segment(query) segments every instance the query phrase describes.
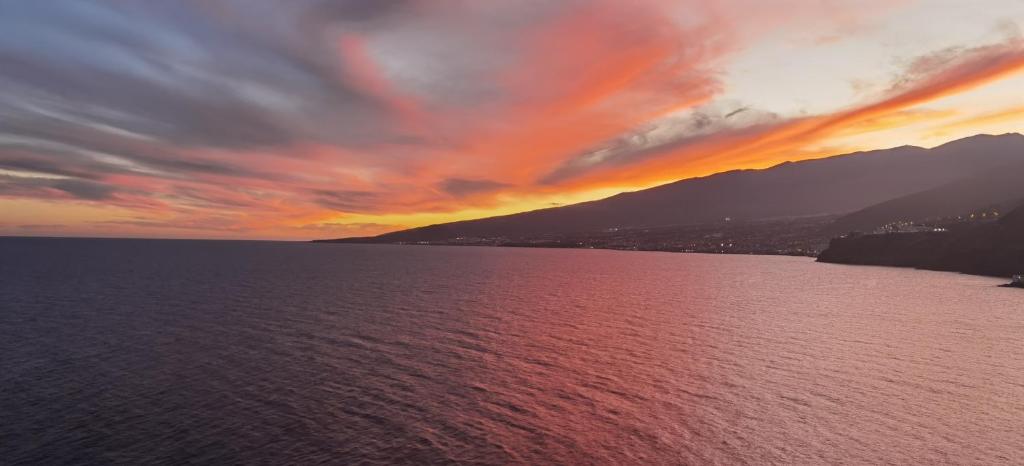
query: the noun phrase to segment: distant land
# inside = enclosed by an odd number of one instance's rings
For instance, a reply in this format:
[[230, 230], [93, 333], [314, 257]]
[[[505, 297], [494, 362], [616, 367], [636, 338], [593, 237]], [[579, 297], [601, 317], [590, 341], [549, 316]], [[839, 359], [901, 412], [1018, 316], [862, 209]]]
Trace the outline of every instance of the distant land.
[[788, 162], [766, 169], [729, 171], [705, 177], [686, 179], [640, 191], [624, 193], [601, 200], [510, 215], [427, 226], [369, 237], [330, 239], [317, 242], [554, 247], [577, 247], [721, 253], [819, 255], [833, 238], [854, 231], [865, 233], [899, 232], [944, 229], [951, 224], [962, 224], [954, 230], [973, 230], [974, 226], [991, 223], [1005, 213], [1024, 204], [1024, 135], [1013, 133], [1001, 135], [976, 135], [930, 149], [906, 146], [797, 162]]

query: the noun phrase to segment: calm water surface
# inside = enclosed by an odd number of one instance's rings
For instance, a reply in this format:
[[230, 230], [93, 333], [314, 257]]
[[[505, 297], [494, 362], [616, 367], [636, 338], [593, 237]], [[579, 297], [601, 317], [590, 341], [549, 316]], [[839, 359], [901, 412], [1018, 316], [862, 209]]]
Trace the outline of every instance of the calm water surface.
[[1024, 291], [994, 287], [1001, 280], [923, 271], [817, 264], [805, 258], [693, 255], [608, 251], [324, 245], [280, 243], [0, 239], [0, 464], [444, 464], [625, 464], [1024, 463]]

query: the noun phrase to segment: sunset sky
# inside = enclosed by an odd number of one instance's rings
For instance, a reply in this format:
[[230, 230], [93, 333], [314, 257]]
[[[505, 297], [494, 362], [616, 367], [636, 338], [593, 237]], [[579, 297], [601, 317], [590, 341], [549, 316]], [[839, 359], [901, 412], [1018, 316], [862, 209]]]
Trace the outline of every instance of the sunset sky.
[[928, 147], [976, 133], [1024, 132], [1024, 0], [722, 0], [340, 0], [223, 0], [121, 1], [0, 1], [0, 235], [44, 235], [299, 239], [367, 235], [414, 226], [550, 207], [736, 168], [761, 168], [787, 161], [910, 144]]

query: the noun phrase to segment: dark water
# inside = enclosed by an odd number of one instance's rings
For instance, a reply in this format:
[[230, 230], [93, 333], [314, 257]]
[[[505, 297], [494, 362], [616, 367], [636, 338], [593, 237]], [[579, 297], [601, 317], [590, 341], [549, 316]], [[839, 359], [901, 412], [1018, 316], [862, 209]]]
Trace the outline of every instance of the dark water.
[[994, 287], [1000, 280], [932, 272], [816, 264], [807, 259], [573, 250], [360, 246], [274, 243], [0, 239], [0, 464], [306, 464], [463, 463], [494, 464], [973, 463], [1024, 463], [1024, 291]]

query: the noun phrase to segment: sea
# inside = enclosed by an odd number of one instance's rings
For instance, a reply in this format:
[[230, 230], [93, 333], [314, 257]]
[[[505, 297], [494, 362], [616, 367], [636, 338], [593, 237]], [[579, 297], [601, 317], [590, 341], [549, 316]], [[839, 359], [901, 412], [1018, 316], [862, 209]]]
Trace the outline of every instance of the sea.
[[1001, 279], [906, 269], [819, 264], [809, 258], [589, 250], [322, 244], [277, 242], [0, 238], [0, 464], [214, 464], [223, 465], [532, 464], [1021, 464], [1024, 460], [1024, 291], [999, 287]]

